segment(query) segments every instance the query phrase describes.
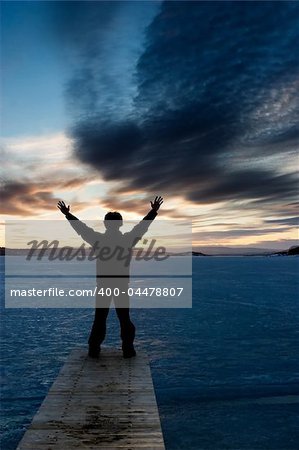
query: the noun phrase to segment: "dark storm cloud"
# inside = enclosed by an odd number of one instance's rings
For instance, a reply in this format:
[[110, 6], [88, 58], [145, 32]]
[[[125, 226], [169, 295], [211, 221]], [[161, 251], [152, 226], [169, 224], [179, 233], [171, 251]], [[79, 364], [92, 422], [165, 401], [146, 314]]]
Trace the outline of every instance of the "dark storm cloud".
[[280, 175], [264, 170], [254, 169], [256, 170], [244, 170], [236, 172], [223, 172], [223, 177], [216, 181], [210, 186], [199, 191], [192, 192], [189, 196], [190, 199], [195, 201], [199, 199], [203, 202], [205, 198], [216, 201], [219, 200], [236, 200], [246, 198], [254, 198], [259, 199], [260, 204], [265, 202], [287, 200], [291, 197], [297, 198], [298, 192], [298, 178], [297, 174], [290, 174]]
[[296, 227], [299, 225], [299, 217], [288, 217], [290, 218], [278, 219], [270, 219], [263, 221], [266, 223], [284, 225], [288, 225]]
[[[96, 99], [101, 88], [94, 81], [94, 72], [85, 73], [81, 81], [74, 78], [69, 86], [68, 95], [80, 110], [80, 117], [71, 129], [76, 154], [80, 160], [99, 169], [107, 180], [123, 180], [125, 188], [183, 195], [194, 202], [211, 202], [248, 199], [279, 202], [296, 197], [298, 184], [294, 174], [283, 174], [267, 164], [260, 167], [261, 158], [275, 152], [280, 153], [294, 151], [294, 143], [298, 137], [298, 82], [299, 64], [298, 56], [299, 4], [294, 2], [169, 2], [163, 2], [160, 11], [147, 29], [144, 50], [136, 66], [137, 93], [130, 113], [121, 120], [114, 117], [109, 104], [106, 111], [97, 109]], [[86, 56], [81, 60], [94, 68], [99, 52], [86, 40]], [[108, 80], [104, 86], [113, 93], [113, 83]], [[241, 158], [241, 164], [235, 165], [236, 158]], [[258, 154], [252, 153], [252, 149], [258, 149]]]
[[98, 98], [101, 92], [111, 87], [112, 79], [105, 70], [104, 56], [102, 52], [103, 44], [107, 31], [113, 26], [111, 23], [122, 2], [115, 1], [111, 2], [105, 1], [96, 2], [74, 1], [64, 2], [50, 2], [49, 7], [50, 22], [53, 29], [53, 36], [57, 39], [62, 53], [62, 57], [67, 59], [72, 68], [72, 75], [66, 84], [65, 89], [67, 104], [69, 110], [73, 116], [85, 114], [90, 115], [94, 114], [98, 105]]
[[[87, 180], [83, 178], [76, 178], [78, 179], [67, 180], [59, 182], [51, 180], [42, 182], [35, 182], [31, 180], [15, 181], [6, 181], [2, 187], [0, 213], [3, 214], [29, 216], [36, 215], [37, 212], [45, 212], [52, 208], [52, 209], [56, 210], [56, 204], [60, 198], [53, 195], [53, 188], [59, 190], [74, 188], [80, 188], [84, 183]], [[85, 203], [76, 201], [72, 205], [78, 210], [82, 209], [87, 206]]]
[[94, 2], [84, 1], [60, 1], [56, 2], [47, 2], [48, 18], [48, 22], [53, 32], [53, 37], [57, 39], [62, 51], [66, 56], [69, 55], [69, 50], [72, 49], [71, 56], [76, 60], [77, 57], [86, 57], [86, 61], [98, 57], [101, 40], [109, 28], [117, 10], [119, 9], [121, 2], [115, 1], [111, 2], [107, 1]]

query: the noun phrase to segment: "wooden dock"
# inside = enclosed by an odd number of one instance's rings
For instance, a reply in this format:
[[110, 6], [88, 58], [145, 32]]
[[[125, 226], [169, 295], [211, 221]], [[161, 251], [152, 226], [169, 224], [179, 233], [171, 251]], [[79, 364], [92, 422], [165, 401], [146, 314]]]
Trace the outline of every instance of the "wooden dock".
[[123, 359], [121, 351], [112, 350], [104, 348], [99, 359], [92, 359], [86, 356], [86, 349], [76, 349], [72, 351], [27, 431], [16, 450], [61, 450], [138, 449], [165, 450], [159, 415], [147, 355], [139, 352], [136, 358]]

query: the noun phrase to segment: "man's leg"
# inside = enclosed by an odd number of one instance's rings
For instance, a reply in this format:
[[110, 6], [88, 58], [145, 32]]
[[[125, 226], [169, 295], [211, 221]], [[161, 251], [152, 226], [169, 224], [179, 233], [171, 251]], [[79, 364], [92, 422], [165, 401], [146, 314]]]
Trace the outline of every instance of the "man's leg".
[[127, 295], [127, 286], [121, 288], [121, 292], [126, 292], [125, 294], [122, 294], [118, 297], [114, 298], [115, 308], [116, 306], [116, 312], [120, 323], [122, 344], [123, 355], [126, 359], [136, 355], [133, 343], [134, 343], [135, 333], [135, 327], [130, 318], [129, 301], [129, 296]]
[[101, 343], [104, 341], [106, 333], [106, 320], [109, 312], [109, 308], [95, 308], [95, 316], [88, 342], [89, 346], [89, 356], [95, 357], [99, 356]]
[[[111, 297], [96, 295], [96, 306], [94, 320], [88, 342], [89, 346], [89, 356], [94, 357], [99, 357], [101, 343], [104, 341], [106, 333], [106, 323], [107, 317], [109, 313], [109, 309], [111, 300]], [[100, 285], [98, 288], [100, 289]]]

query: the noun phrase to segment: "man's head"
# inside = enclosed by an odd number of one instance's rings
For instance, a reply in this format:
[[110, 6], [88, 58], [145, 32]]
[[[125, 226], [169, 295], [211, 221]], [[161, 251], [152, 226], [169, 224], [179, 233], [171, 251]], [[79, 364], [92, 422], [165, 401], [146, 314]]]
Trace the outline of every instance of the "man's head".
[[105, 215], [104, 220], [104, 224], [106, 228], [107, 229], [111, 229], [116, 230], [120, 228], [123, 224], [123, 220], [121, 215], [119, 212], [113, 211], [115, 212], [109, 212]]

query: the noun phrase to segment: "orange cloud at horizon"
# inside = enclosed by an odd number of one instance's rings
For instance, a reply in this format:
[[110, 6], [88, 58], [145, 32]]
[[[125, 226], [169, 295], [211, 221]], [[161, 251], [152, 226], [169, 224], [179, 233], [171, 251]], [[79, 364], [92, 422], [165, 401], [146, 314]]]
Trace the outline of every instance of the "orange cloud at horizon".
[[[148, 192], [127, 187], [122, 182], [114, 181], [106, 182], [98, 171], [75, 160], [72, 152], [71, 141], [62, 133], [56, 135], [17, 139], [12, 138], [4, 140], [5, 164], [5, 179], [3, 185], [1, 211], [4, 219], [57, 220], [58, 217], [63, 219], [56, 207], [57, 201], [62, 199], [72, 206], [72, 212], [76, 215], [79, 211], [81, 220], [101, 219], [108, 210], [119, 210], [126, 220], [142, 218], [150, 208], [150, 200], [156, 195], [163, 195], [165, 200], [158, 217], [167, 220], [180, 219], [192, 222], [194, 231], [194, 245], [261, 245], [266, 242], [279, 241], [292, 242], [298, 238], [296, 225], [287, 222], [288, 218], [295, 219], [298, 205], [294, 201], [280, 206], [270, 202], [262, 205], [254, 201], [223, 201], [216, 203], [196, 204], [186, 200], [182, 194], [175, 195], [167, 192]], [[2, 224], [2, 245], [4, 245], [4, 228]]]

